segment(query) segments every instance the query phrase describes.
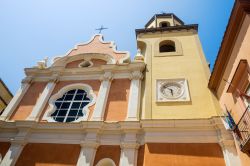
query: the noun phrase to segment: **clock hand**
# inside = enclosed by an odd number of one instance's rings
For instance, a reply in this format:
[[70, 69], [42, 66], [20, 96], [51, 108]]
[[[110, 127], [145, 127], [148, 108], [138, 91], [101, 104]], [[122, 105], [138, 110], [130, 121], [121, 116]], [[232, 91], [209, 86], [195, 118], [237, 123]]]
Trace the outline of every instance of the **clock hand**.
[[167, 88], [168, 89], [169, 89], [173, 97], [173, 89]]

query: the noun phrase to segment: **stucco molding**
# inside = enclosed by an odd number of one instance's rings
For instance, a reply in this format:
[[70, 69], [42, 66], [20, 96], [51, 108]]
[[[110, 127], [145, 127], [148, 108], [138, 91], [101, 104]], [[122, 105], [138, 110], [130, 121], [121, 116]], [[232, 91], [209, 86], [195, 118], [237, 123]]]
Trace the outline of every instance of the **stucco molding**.
[[42, 70], [40, 70], [36, 68], [27, 68], [25, 69], [25, 73], [28, 77], [32, 77], [33, 81], [47, 81], [53, 77], [54, 75], [58, 75], [60, 80], [63, 77], [70, 77], [77, 78], [75, 77], [84, 78], [84, 76], [87, 76], [91, 79], [97, 75], [101, 75], [105, 72], [109, 71], [110, 72], [115, 73], [116, 76], [121, 75], [134, 71], [143, 71], [145, 67], [145, 63], [143, 62], [130, 62], [132, 63], [120, 65], [116, 64], [111, 64], [103, 65], [96, 67], [84, 68], [69, 68], [65, 69], [65, 68], [60, 66], [56, 67], [49, 68]]
[[[56, 143], [79, 144], [83, 141], [98, 141], [102, 145], [119, 145], [123, 142], [130, 142], [142, 144], [149, 142], [154, 143], [219, 143], [223, 138], [228, 141], [233, 140], [233, 137], [228, 137], [232, 134], [224, 128], [217, 129], [215, 125], [211, 120], [216, 121], [217, 125], [223, 126], [223, 123], [221, 122], [219, 117], [212, 117], [214, 118], [202, 119], [176, 120], [150, 120], [132, 121], [114, 122], [92, 121], [83, 121], [76, 123], [44, 123], [38, 122], [32, 123], [25, 121], [18, 121], [18, 126], [16, 122], [7, 122], [3, 121], [1, 125], [0, 141], [8, 142], [11, 138], [16, 137], [20, 125], [25, 125], [29, 123], [28, 126], [32, 125], [28, 132], [27, 142], [34, 143]], [[217, 136], [220, 134], [220, 137]]]
[[129, 76], [130, 80], [142, 80], [144, 76], [143, 76], [142, 72], [138, 71], [133, 71], [132, 73], [131, 71], [130, 78]]
[[49, 107], [46, 111], [43, 117], [43, 120], [47, 120], [49, 122], [56, 122], [51, 116], [52, 113], [56, 110], [55, 101], [59, 98], [63, 96], [67, 91], [74, 89], [81, 89], [86, 91], [90, 99], [90, 103], [89, 103], [84, 107], [82, 111], [85, 112], [85, 116], [81, 117], [80, 117], [75, 121], [71, 123], [75, 123], [81, 121], [86, 121], [89, 115], [89, 107], [96, 103], [96, 96], [94, 92], [93, 91], [92, 87], [86, 84], [80, 83], [75, 83], [77, 84], [72, 84], [65, 86], [57, 92], [57, 93], [50, 97], [49, 102]]

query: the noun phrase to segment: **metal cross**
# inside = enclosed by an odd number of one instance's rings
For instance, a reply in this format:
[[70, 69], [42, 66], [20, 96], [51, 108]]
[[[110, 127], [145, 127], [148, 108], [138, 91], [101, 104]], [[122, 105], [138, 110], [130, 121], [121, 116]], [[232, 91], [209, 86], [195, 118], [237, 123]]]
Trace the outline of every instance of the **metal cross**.
[[99, 30], [99, 34], [100, 34], [102, 30], [107, 29], [109, 29], [102, 26], [104, 25], [101, 25], [101, 27], [97, 29], [94, 30]]

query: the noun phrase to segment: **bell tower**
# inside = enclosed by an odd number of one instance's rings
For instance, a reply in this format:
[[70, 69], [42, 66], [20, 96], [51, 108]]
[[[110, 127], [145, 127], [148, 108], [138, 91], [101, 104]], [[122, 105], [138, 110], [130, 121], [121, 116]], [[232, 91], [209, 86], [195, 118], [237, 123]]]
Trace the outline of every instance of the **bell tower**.
[[198, 35], [198, 24], [186, 24], [174, 14], [170, 13], [166, 13], [162, 14], [156, 14], [147, 22], [144, 29], [136, 29], [137, 45], [146, 63], [145, 78], [143, 82], [141, 101], [142, 99], [142, 104], [141, 119], [194, 119], [207, 118], [218, 115], [220, 111], [218, 104], [213, 95], [207, 87], [209, 77], [210, 73], [208, 65], [204, 55]]

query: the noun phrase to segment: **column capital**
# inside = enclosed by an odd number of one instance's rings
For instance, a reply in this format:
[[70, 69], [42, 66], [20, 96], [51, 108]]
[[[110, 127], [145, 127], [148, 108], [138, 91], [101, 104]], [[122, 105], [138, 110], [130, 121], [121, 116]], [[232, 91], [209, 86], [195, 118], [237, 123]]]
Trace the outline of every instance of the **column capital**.
[[130, 78], [129, 76], [130, 80], [142, 80], [143, 79], [143, 75], [141, 71], [134, 71], [130, 74]]
[[136, 149], [137, 150], [139, 148], [140, 144], [136, 142], [122, 142], [120, 145], [121, 149]]
[[81, 142], [80, 145], [82, 148], [90, 148], [97, 149], [99, 147], [100, 143], [98, 142], [92, 142], [86, 141], [88, 142]]
[[11, 139], [10, 141], [12, 146], [24, 146], [28, 143], [26, 139]]
[[56, 83], [59, 82], [59, 76], [57, 75], [52, 76], [51, 79], [50, 77], [48, 82]]
[[113, 77], [113, 76], [112, 72], [105, 72], [100, 78], [101, 81], [112, 81]]
[[218, 140], [220, 141], [218, 142], [222, 149], [224, 149], [226, 147], [235, 147], [235, 143], [234, 140], [230, 140], [220, 139], [222, 140]]

